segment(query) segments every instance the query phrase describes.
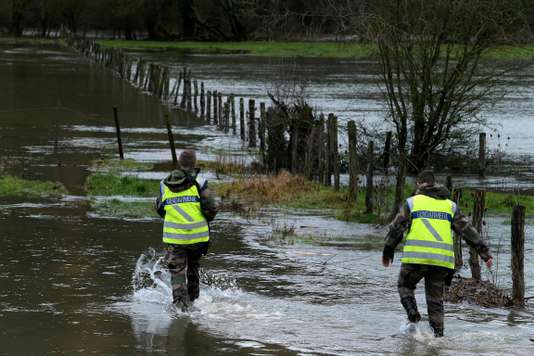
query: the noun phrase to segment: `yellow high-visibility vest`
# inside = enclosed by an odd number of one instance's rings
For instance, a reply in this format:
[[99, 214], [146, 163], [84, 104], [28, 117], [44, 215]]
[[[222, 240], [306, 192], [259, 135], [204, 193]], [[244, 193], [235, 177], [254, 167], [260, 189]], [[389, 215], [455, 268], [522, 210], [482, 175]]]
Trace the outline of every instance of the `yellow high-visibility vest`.
[[411, 215], [412, 223], [404, 242], [403, 255], [401, 259], [402, 263], [420, 264], [445, 267], [454, 270], [455, 262], [454, 247], [452, 229], [452, 222], [456, 207], [455, 203], [448, 199], [437, 199], [424, 195], [415, 195], [407, 200]]
[[172, 192], [165, 184], [161, 183], [162, 198], [161, 201], [164, 206], [165, 214], [163, 230], [163, 242], [170, 244], [186, 245], [209, 241], [209, 226], [201, 211], [199, 191], [196, 184], [192, 186], [188, 189], [177, 193]]

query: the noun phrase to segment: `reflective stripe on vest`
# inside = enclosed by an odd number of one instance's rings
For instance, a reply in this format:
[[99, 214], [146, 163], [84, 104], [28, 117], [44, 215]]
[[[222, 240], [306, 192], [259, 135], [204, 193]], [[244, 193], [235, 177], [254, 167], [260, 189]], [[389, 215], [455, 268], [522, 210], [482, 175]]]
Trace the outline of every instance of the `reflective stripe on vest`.
[[202, 242], [207, 242], [209, 239], [209, 227], [207, 222], [202, 213], [200, 205], [200, 196], [197, 186], [195, 185], [183, 191], [175, 193], [162, 183], [161, 189], [163, 193], [162, 198], [162, 204], [164, 205], [165, 215], [163, 230], [163, 242], [171, 244], [187, 245]]
[[436, 199], [423, 195], [417, 195], [410, 198], [407, 202], [410, 209], [412, 221], [410, 229], [405, 240], [401, 262], [406, 263], [421, 264], [439, 266], [454, 269], [455, 262], [452, 229], [452, 221], [455, 208], [453, 202], [447, 199]]

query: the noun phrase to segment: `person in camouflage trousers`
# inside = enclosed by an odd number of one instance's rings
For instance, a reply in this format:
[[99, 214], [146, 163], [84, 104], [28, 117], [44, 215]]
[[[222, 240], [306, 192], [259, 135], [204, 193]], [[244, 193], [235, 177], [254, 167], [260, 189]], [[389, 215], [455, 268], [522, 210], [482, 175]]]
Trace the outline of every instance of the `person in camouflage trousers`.
[[[398, 292], [403, 306], [410, 322], [417, 323], [422, 318], [418, 311], [414, 293], [417, 284], [424, 278], [429, 323], [436, 337], [441, 337], [444, 333], [444, 309], [443, 305], [444, 285], [450, 285], [454, 271], [454, 251], [452, 235], [452, 231], [463, 238], [469, 246], [474, 248], [490, 269], [492, 265], [492, 257], [487, 246], [467, 218], [453, 202], [449, 200], [450, 192], [444, 187], [435, 183], [435, 178], [432, 171], [422, 171], [417, 178], [417, 189], [413, 196], [407, 199], [394, 219], [390, 226], [382, 256], [382, 263], [385, 268], [393, 263], [395, 249], [402, 241], [404, 244], [402, 261], [398, 282]], [[408, 232], [405, 238], [404, 232]]]
[[181, 168], [172, 172], [160, 183], [160, 193], [156, 201], [156, 211], [164, 220], [163, 241], [166, 245], [165, 260], [171, 275], [171, 281], [173, 292], [173, 303], [185, 311], [199, 297], [200, 275], [199, 277], [200, 260], [202, 256], [207, 254], [209, 246], [209, 223], [214, 219], [217, 213], [217, 209], [214, 198], [208, 189], [208, 183], [198, 176], [200, 170], [196, 168], [196, 153], [191, 150], [184, 150], [179, 157], [179, 163]]

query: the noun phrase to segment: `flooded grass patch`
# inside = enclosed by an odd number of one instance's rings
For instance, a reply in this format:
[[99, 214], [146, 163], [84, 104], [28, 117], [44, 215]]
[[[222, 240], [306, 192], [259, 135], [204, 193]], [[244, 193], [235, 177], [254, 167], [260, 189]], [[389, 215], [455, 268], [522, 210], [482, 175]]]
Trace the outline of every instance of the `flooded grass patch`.
[[57, 182], [45, 181], [29, 180], [9, 175], [0, 176], [0, 196], [20, 196], [43, 197], [58, 197], [68, 193], [65, 187], [61, 183]]
[[308, 181], [304, 177], [291, 174], [287, 172], [283, 172], [274, 176], [256, 176], [248, 178], [242, 178], [229, 183], [213, 184], [214, 190], [225, 201], [233, 201], [242, 202], [247, 205], [258, 206], [272, 205], [285, 208], [306, 209], [315, 209], [336, 210], [336, 218], [347, 221], [379, 223], [379, 214], [365, 214], [364, 194], [359, 193], [356, 203], [348, 199], [348, 189], [343, 188], [336, 192], [332, 187], [326, 187], [314, 182]]
[[[365, 213], [365, 189], [359, 189], [356, 201], [349, 199], [349, 192], [345, 186], [336, 191], [333, 187], [327, 187], [307, 180], [303, 177], [284, 172], [274, 176], [261, 176], [243, 177], [227, 183], [213, 184], [214, 190], [223, 200], [227, 206], [236, 206], [242, 210], [243, 206], [261, 207], [267, 205], [284, 208], [332, 210], [337, 220], [373, 224], [386, 224], [394, 197], [394, 187], [377, 187], [374, 192], [374, 213]], [[534, 211], [534, 196], [521, 195], [502, 192], [486, 192], [486, 216], [510, 215], [513, 207], [518, 204], [524, 205], [528, 211]], [[472, 189], [464, 189], [459, 205], [464, 214], [469, 215], [473, 208]], [[414, 190], [414, 186], [406, 185], [404, 197], [410, 196]]]
[[252, 168], [246, 165], [245, 163], [234, 160], [230, 157], [226, 156], [220, 156], [216, 161], [211, 161], [199, 160], [196, 165], [203, 170], [201, 171], [213, 171], [217, 175], [226, 175], [230, 176], [243, 175], [252, 172]]
[[129, 196], [156, 197], [159, 191], [159, 182], [154, 180], [146, 180], [130, 176], [120, 176], [109, 173], [96, 173], [89, 176], [86, 181], [85, 186], [88, 195], [95, 196], [112, 196], [116, 195]]
[[127, 172], [128, 171], [133, 171], [137, 172], [142, 171], [149, 171], [153, 169], [154, 165], [149, 163], [141, 162], [130, 159], [119, 160], [115, 159], [98, 159], [91, 163], [90, 169], [98, 172], [115, 173]]
[[154, 203], [150, 201], [126, 201], [115, 199], [109, 200], [92, 200], [91, 206], [96, 215], [119, 218], [156, 218], [157, 216], [154, 210]]
[[187, 51], [195, 53], [243, 53], [260, 56], [279, 57], [310, 57], [333, 58], [365, 58], [370, 57], [373, 51], [373, 47], [368, 44], [333, 42], [286, 42], [264, 41], [222, 42], [166, 41], [137, 41], [115, 40], [100, 40], [97, 42], [106, 47], [127, 49], [130, 50], [147, 50], [157, 51], [178, 50]]

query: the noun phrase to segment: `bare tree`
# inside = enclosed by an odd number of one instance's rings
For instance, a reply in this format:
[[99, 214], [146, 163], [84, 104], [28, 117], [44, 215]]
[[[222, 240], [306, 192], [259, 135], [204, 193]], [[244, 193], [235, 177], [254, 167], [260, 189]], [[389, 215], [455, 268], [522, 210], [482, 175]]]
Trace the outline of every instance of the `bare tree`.
[[507, 38], [507, 30], [511, 28], [517, 18], [516, 8], [510, 3], [497, 0], [478, 0], [462, 1], [440, 0], [378, 0], [373, 10], [374, 15], [370, 20], [370, 35], [377, 44], [381, 71], [382, 83], [389, 109], [388, 119], [395, 125], [398, 144], [399, 168], [396, 191], [395, 211], [402, 199], [406, 169], [416, 171], [427, 165], [430, 157], [438, 148], [454, 138], [464, 137], [468, 129], [481, 122], [478, 114], [495, 92], [498, 77], [502, 74], [502, 68], [498, 68], [492, 64], [484, 66], [484, 57], [489, 51]]

